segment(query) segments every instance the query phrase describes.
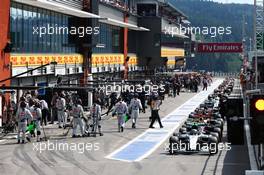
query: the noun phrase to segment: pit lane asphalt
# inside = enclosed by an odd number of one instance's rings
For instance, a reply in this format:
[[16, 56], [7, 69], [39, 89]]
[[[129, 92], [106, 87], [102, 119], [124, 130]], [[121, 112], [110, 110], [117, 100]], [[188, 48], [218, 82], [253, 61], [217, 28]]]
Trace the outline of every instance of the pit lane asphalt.
[[[246, 147], [242, 146], [232, 146], [231, 151], [219, 151], [219, 153], [213, 156], [196, 154], [188, 155], [184, 154], [172, 155], [168, 155], [164, 148], [164, 142], [155, 152], [145, 159], [139, 162], [130, 163], [106, 159], [105, 156], [109, 154], [140, 134], [148, 129], [150, 112], [148, 108], [146, 114], [141, 114], [140, 118], [138, 121], [137, 129], [131, 129], [131, 120], [127, 124], [124, 133], [117, 133], [117, 120], [112, 118], [107, 119], [102, 122], [104, 134], [105, 136], [93, 138], [70, 138], [71, 130], [66, 138], [61, 136], [51, 138], [50, 142], [79, 143], [85, 143], [98, 144], [100, 149], [96, 151], [84, 151], [84, 153], [77, 153], [77, 151], [65, 151], [59, 150], [49, 151], [47, 150], [41, 153], [35, 150], [32, 143], [21, 145], [17, 145], [15, 140], [9, 140], [0, 142], [0, 174], [7, 175], [17, 174], [22, 175], [69, 175], [73, 174], [76, 175], [131, 175], [158, 175], [162, 174], [167, 175], [201, 175], [199, 174], [211, 175], [215, 174], [238, 175], [243, 174], [245, 169], [249, 169], [249, 165]], [[165, 116], [182, 104], [195, 95], [194, 93], [182, 93], [175, 98], [167, 97], [162, 106], [160, 113], [161, 117]], [[58, 129], [56, 125], [46, 128], [47, 135], [51, 134], [60, 135], [66, 130]], [[224, 131], [224, 137], [226, 136]]]

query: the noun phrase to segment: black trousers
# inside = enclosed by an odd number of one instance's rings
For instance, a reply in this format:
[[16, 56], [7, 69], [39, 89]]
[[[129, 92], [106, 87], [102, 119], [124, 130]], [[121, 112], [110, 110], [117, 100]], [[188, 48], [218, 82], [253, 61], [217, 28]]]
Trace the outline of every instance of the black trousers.
[[50, 118], [49, 111], [48, 109], [43, 109], [42, 112], [41, 125], [43, 124], [43, 121], [46, 126], [47, 124], [47, 118]]
[[55, 123], [53, 122], [56, 121], [58, 119], [57, 116], [57, 108], [52, 108], [51, 122], [51, 123]]
[[203, 90], [204, 90], [208, 91], [207, 90], [208, 85], [207, 84], [203, 84]]
[[177, 89], [175, 87], [173, 90], [173, 97], [176, 97], [177, 91]]
[[153, 127], [153, 125], [155, 122], [157, 120], [161, 128], [162, 127], [164, 126], [162, 125], [160, 117], [158, 113], [158, 110], [152, 110], [151, 122], [150, 127]]
[[140, 99], [142, 107], [143, 112], [145, 112], [145, 99]]

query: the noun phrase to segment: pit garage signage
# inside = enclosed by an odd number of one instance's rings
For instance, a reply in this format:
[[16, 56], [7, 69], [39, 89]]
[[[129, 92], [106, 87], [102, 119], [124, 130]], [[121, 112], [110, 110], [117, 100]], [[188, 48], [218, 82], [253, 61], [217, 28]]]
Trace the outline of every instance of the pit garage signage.
[[93, 54], [92, 57], [92, 66], [95, 67], [105, 65], [120, 65], [124, 64], [124, 55], [122, 54]]
[[243, 50], [242, 43], [201, 43], [199, 44], [198, 45], [198, 52], [207, 53], [241, 53]]
[[[124, 55], [122, 54], [93, 54], [92, 57], [92, 67], [98, 67], [108, 65], [123, 65], [124, 63]], [[138, 61], [137, 56], [135, 55], [128, 55], [130, 58], [128, 62], [129, 67], [130, 66], [134, 66], [137, 65]]]
[[71, 54], [67, 55], [61, 54], [11, 54], [10, 60], [12, 64], [12, 67], [16, 67], [35, 66], [40, 66], [40, 65], [49, 63], [53, 61], [55, 61], [59, 64], [82, 64], [83, 62], [83, 56], [79, 54]]
[[178, 48], [174, 48], [162, 47], [161, 50], [161, 57], [184, 57], [185, 55], [185, 50], [183, 49]]

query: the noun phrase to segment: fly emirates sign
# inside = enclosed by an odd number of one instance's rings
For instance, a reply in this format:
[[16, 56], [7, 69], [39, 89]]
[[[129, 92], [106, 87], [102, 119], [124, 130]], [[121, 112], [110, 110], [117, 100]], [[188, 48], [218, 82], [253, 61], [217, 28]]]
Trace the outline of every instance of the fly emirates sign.
[[242, 43], [202, 43], [198, 44], [198, 52], [207, 52], [211, 53], [215, 52], [234, 53], [241, 53], [243, 50]]

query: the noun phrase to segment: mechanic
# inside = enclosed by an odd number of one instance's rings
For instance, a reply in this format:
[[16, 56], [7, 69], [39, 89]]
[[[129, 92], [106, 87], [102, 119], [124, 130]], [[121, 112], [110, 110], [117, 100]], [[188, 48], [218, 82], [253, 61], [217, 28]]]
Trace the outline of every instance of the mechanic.
[[[144, 89], [143, 89], [139, 96], [140, 102], [141, 100], [142, 109], [143, 113], [145, 113], [146, 107], [145, 105], [146, 101], [146, 93]], [[144, 83], [142, 86], [143, 88]]]
[[[38, 102], [34, 102], [34, 105], [30, 107], [30, 111], [33, 117], [33, 121], [36, 127], [37, 133], [37, 142], [41, 141], [40, 140], [41, 130], [40, 124], [42, 116], [42, 113], [40, 107], [40, 103]], [[30, 141], [30, 137], [28, 137], [28, 141]], [[33, 134], [32, 132], [31, 134]]]
[[158, 123], [159, 121], [160, 128], [163, 128], [163, 126], [160, 119], [159, 113], [158, 113], [160, 108], [161, 102], [161, 100], [159, 100], [158, 96], [155, 96], [152, 101], [151, 104], [152, 114], [151, 119], [151, 123], [149, 127], [150, 128], [154, 128], [153, 125], [157, 119]]
[[72, 136], [73, 138], [77, 137], [76, 132], [78, 125], [79, 125], [81, 133], [81, 136], [84, 136], [84, 131], [82, 119], [84, 116], [84, 111], [82, 106], [82, 102], [81, 99], [78, 99], [75, 103], [72, 108], [72, 113], [71, 111], [73, 118], [73, 132]]
[[99, 135], [102, 136], [103, 136], [102, 132], [101, 131], [101, 123], [100, 125], [101, 117], [101, 107], [98, 103], [98, 101], [95, 101], [92, 107], [91, 108], [90, 114], [92, 118], [93, 121], [92, 132], [96, 137], [96, 132], [98, 127], [98, 129]]
[[16, 119], [18, 123], [18, 134], [17, 136], [18, 142], [17, 142], [19, 145], [20, 141], [20, 132], [22, 132], [22, 143], [25, 143], [26, 130], [27, 124], [27, 120], [31, 121], [33, 118], [33, 117], [30, 111], [26, 108], [27, 106], [27, 104], [23, 101], [19, 103], [21, 104], [20, 105], [18, 110], [17, 111], [16, 115]]
[[118, 98], [117, 102], [112, 113], [112, 116], [117, 115], [118, 123], [118, 132], [123, 132], [124, 130], [125, 123], [124, 120], [125, 115], [128, 113], [128, 109], [127, 105], [123, 100], [122, 102], [122, 98]]
[[131, 111], [132, 124], [132, 128], [136, 128], [136, 123], [138, 116], [139, 118], [139, 113], [141, 109], [142, 111], [142, 106], [141, 102], [138, 98], [138, 94], [136, 92], [133, 99], [132, 98], [129, 106], [129, 110]]
[[64, 96], [64, 95], [65, 94], [61, 93], [56, 101], [56, 107], [57, 111], [58, 121], [59, 128], [63, 128], [62, 127], [61, 125], [62, 123], [64, 128], [66, 124], [66, 118], [65, 114], [66, 106], [66, 102]]
[[106, 113], [108, 115], [111, 110], [115, 105], [117, 101], [117, 93], [116, 92], [112, 92], [110, 95], [110, 104]]

